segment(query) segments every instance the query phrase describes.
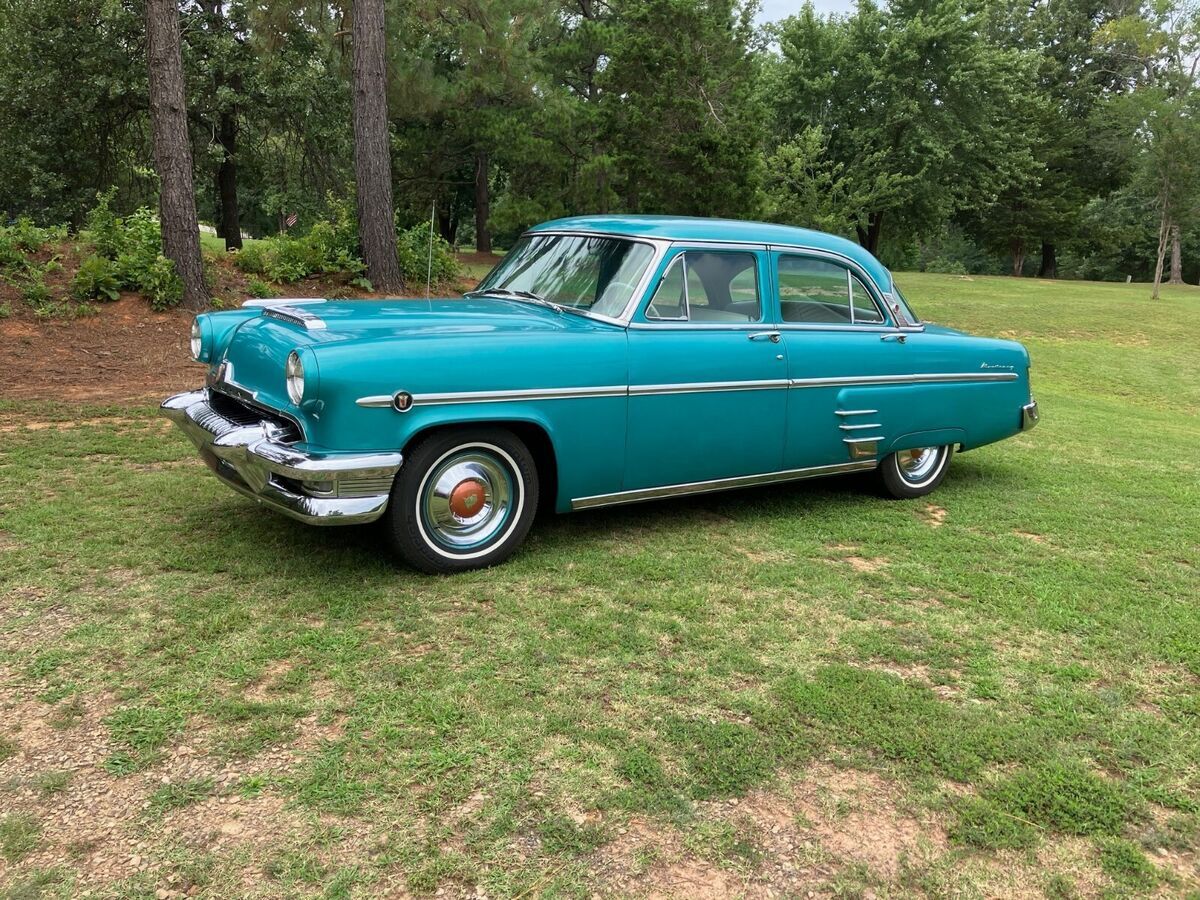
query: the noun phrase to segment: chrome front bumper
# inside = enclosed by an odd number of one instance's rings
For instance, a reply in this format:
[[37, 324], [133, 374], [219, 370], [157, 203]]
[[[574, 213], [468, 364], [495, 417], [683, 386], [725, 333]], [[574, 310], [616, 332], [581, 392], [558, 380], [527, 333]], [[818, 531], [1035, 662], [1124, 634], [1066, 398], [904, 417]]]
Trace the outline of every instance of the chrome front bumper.
[[1021, 422], [1021, 430], [1026, 431], [1030, 430], [1037, 426], [1040, 419], [1037, 402], [1031, 398], [1031, 402], [1022, 407]]
[[161, 403], [160, 412], [180, 427], [199, 449], [202, 458], [224, 483], [265, 506], [303, 522], [322, 525], [366, 523], [379, 518], [386, 509], [392, 481], [403, 460], [399, 452], [347, 453], [325, 452], [303, 452], [279, 440], [279, 427], [266, 416], [256, 424], [239, 424], [212, 407], [207, 389], [174, 395]]

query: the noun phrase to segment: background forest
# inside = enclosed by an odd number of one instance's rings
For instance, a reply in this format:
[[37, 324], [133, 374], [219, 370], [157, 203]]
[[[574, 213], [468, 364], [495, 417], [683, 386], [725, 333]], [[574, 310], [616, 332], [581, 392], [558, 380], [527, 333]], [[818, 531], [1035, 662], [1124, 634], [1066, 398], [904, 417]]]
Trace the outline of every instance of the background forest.
[[[908, 270], [1134, 280], [1200, 279], [1200, 93], [1197, 89], [1198, 11], [1187, 2], [1111, 0], [897, 0], [883, 7], [864, 0], [847, 16], [821, 16], [808, 5], [780, 22], [756, 27], [754, 0], [452, 0], [441, 3], [386, 3], [386, 103], [395, 216], [401, 235], [435, 216], [441, 236], [455, 246], [503, 247], [535, 221], [576, 213], [633, 212], [760, 218], [825, 229], [855, 238], [893, 267]], [[178, 5], [197, 214], [235, 249], [249, 236], [303, 233], [317, 225], [333, 236], [355, 202], [352, 4], [297, 0], [204, 0]], [[83, 228], [100, 201], [103, 215], [124, 215], [159, 202], [150, 124], [145, 4], [139, 0], [0, 0], [0, 221]], [[355, 257], [354, 234], [341, 250]]]

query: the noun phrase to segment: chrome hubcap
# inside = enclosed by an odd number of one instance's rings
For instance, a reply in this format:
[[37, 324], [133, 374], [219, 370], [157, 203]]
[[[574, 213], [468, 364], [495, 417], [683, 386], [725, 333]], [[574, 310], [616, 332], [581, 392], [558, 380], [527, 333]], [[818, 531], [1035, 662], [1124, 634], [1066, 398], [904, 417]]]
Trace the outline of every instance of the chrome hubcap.
[[431, 535], [437, 542], [453, 550], [465, 550], [486, 543], [500, 531], [509, 517], [514, 493], [513, 480], [507, 469], [498, 459], [483, 451], [469, 450], [444, 460], [431, 474], [427, 481], [422, 503], [422, 511]]
[[908, 450], [898, 451], [896, 455], [899, 472], [904, 479], [913, 482], [920, 482], [929, 476], [936, 467], [940, 456], [939, 447], [928, 447]]

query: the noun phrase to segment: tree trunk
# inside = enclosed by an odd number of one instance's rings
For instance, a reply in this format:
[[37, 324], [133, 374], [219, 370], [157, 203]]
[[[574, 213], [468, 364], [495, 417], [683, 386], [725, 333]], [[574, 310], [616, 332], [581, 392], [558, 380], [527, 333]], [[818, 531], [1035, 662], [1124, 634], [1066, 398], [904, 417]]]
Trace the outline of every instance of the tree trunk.
[[353, 118], [357, 213], [360, 239], [367, 275], [375, 290], [388, 292], [403, 291], [403, 280], [399, 265], [394, 216], [386, 94], [384, 0], [354, 0], [352, 11], [353, 71]]
[[870, 212], [868, 216], [867, 228], [863, 228], [860, 224], [855, 226], [860, 245], [876, 257], [880, 241], [883, 212]]
[[209, 295], [204, 277], [195, 204], [192, 155], [189, 138], [180, 43], [179, 11], [175, 0], [146, 0], [146, 11], [149, 95], [155, 162], [160, 181], [160, 216], [164, 253], [174, 264], [183, 284], [183, 301], [189, 308], [200, 309], [208, 303]]
[[1173, 224], [1170, 233], [1171, 247], [1169, 284], [1176, 285], [1183, 285], [1181, 250], [1181, 230], [1179, 224]]
[[480, 253], [490, 253], [492, 249], [490, 233], [488, 223], [490, 215], [490, 196], [488, 174], [488, 155], [484, 150], [476, 153], [475, 166], [475, 207], [476, 251]]
[[439, 206], [437, 209], [437, 216], [438, 230], [441, 237], [453, 246], [456, 241], [458, 227], [459, 223], [458, 219], [451, 210], [443, 209]]
[[1012, 266], [1011, 271], [1012, 277], [1022, 277], [1024, 264], [1026, 255], [1026, 245], [1024, 239], [1017, 237], [1010, 238], [1010, 249]]
[[1165, 207], [1160, 222], [1158, 246], [1151, 299], [1155, 300], [1159, 299], [1163, 272], [1165, 255], [1171, 227]]
[[1041, 262], [1038, 273], [1038, 278], [1057, 279], [1057, 267], [1056, 248], [1054, 244], [1043, 241], [1041, 247]]
[[218, 169], [217, 178], [221, 235], [225, 240], [226, 251], [242, 249], [242, 243], [237, 194], [237, 172], [235, 159], [237, 135], [237, 122], [235, 112], [227, 111], [220, 114], [217, 136], [223, 154], [221, 163]]

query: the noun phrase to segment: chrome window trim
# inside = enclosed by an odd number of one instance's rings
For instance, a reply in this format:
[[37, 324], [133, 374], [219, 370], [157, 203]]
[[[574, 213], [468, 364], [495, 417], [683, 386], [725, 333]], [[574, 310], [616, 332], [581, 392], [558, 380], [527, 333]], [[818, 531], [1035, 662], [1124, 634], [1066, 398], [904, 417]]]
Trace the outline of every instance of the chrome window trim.
[[[643, 313], [644, 318], [659, 323], [667, 323], [686, 322], [690, 321], [689, 291], [687, 283], [687, 269], [686, 250], [673, 257], [662, 274], [650, 295]], [[649, 312], [659, 291], [677, 264], [681, 267], [683, 280], [683, 315], [678, 317], [658, 316], [651, 316]]]
[[602, 507], [612, 505], [647, 501], [685, 495], [709, 493], [732, 489], [792, 481], [872, 469], [878, 465], [874, 459], [864, 461], [778, 471], [774, 472], [640, 489], [577, 498], [571, 499], [571, 509], [575, 511]]
[[[635, 308], [634, 315], [640, 308], [645, 322], [630, 322], [629, 327], [643, 327], [649, 325], [657, 325], [663, 328], [680, 329], [680, 323], [689, 328], [759, 327], [770, 324], [765, 307], [758, 258], [754, 256], [754, 272], [756, 295], [760, 314], [757, 320], [741, 323], [696, 323], [691, 321], [690, 290], [688, 283], [687, 252], [692, 251], [703, 251], [723, 253], [745, 252], [753, 256], [754, 251], [766, 252], [766, 245], [728, 245], [681, 241], [672, 243], [668, 251], [679, 250], [666, 268], [646, 300], [644, 307], [640, 304]], [[648, 312], [655, 296], [678, 259], [683, 261], [684, 277], [685, 316], [681, 318], [651, 317]]]
[[[879, 299], [872, 293], [871, 287], [883, 295], [866, 271], [841, 254], [825, 253], [814, 250], [802, 250], [782, 249], [777, 244], [769, 249], [778, 254], [774, 262], [777, 298], [780, 326], [792, 330], [820, 330], [862, 332], [869, 333], [882, 331], [891, 332], [899, 330], [885, 305], [881, 308]], [[815, 258], [845, 268], [850, 319], [849, 324], [827, 323], [788, 323], [783, 318], [780, 267], [783, 257]], [[853, 285], [856, 278], [867, 291], [867, 296], [884, 321], [856, 324]]]
[[[988, 382], [1017, 380], [1018, 376], [1015, 372], [972, 372], [968, 373], [934, 373], [907, 375], [845, 376], [827, 378], [758, 380], [678, 383], [487, 391], [473, 391], [413, 394], [412, 406], [451, 405], [588, 398], [607, 398], [751, 390], [798, 389], [825, 387], [878, 386], [952, 382]], [[391, 408], [394, 393], [364, 396], [355, 401], [358, 406], [373, 408]], [[876, 410], [839, 411], [837, 415], [875, 414]]]

